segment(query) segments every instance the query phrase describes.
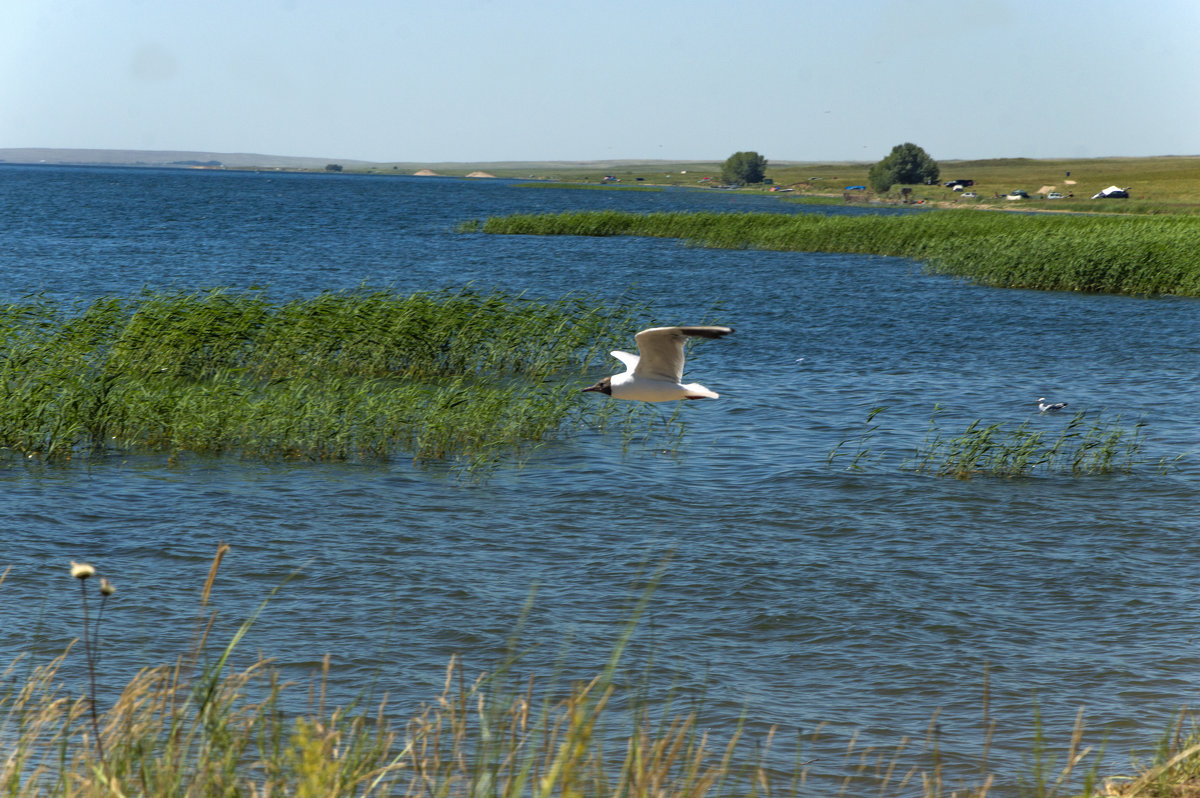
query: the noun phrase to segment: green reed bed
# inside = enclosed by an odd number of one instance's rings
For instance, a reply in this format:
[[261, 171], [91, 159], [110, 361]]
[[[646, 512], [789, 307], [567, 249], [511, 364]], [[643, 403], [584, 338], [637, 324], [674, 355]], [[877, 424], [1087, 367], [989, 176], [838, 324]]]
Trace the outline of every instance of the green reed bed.
[[699, 246], [726, 248], [753, 248], [784, 251], [815, 251], [900, 256], [926, 261], [929, 271], [963, 277], [991, 286], [1110, 293], [1200, 295], [1200, 261], [1195, 254], [1200, 235], [1200, 218], [1180, 216], [1133, 217], [1100, 215], [981, 213], [959, 210], [940, 210], [891, 215], [830, 216], [811, 214], [735, 213], [661, 213], [641, 214], [605, 211], [495, 217], [462, 225], [461, 230], [500, 234], [605, 236], [622, 235], [681, 238]]
[[214, 290], [201, 293], [149, 293], [131, 298], [103, 298], [82, 306], [34, 299], [0, 308], [0, 447], [24, 455], [63, 459], [81, 452], [120, 449], [322, 459], [380, 458], [404, 451], [420, 461], [453, 460], [472, 465], [490, 462], [583, 424], [603, 423], [609, 405], [578, 401], [579, 378], [617, 341], [636, 331], [635, 309], [610, 308], [580, 296], [545, 303], [499, 293], [464, 291], [402, 295], [386, 291], [331, 293], [277, 304], [259, 293]]

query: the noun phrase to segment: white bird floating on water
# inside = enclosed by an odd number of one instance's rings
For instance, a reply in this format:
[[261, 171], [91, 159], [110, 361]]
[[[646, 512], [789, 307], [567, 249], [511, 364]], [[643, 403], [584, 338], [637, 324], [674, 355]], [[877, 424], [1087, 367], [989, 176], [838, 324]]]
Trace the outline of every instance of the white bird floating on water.
[[1040, 413], [1051, 412], [1056, 412], [1062, 410], [1067, 406], [1067, 402], [1057, 402], [1053, 403], [1047, 402], [1046, 397], [1042, 397], [1037, 400]]
[[685, 339], [689, 337], [717, 339], [734, 332], [733, 328], [721, 326], [676, 326], [651, 328], [636, 333], [639, 355], [613, 350], [612, 355], [626, 365], [626, 371], [603, 379], [581, 391], [602, 393], [618, 399], [658, 402], [684, 399], [719, 398], [718, 394], [697, 383], [682, 384]]

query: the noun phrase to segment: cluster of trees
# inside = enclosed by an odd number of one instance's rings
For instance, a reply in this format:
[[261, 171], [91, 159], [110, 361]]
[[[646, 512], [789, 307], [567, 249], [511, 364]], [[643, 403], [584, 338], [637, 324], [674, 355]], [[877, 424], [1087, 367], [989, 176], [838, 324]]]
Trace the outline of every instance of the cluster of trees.
[[[868, 178], [871, 188], [878, 193], [885, 193], [894, 185], [937, 184], [940, 174], [938, 164], [919, 146], [908, 142], [895, 146], [887, 156], [870, 168]], [[765, 176], [767, 159], [755, 152], [736, 152], [726, 160], [721, 169], [721, 178], [724, 183], [742, 185], [761, 183]]]
[[767, 159], [756, 152], [750, 151], [746, 152], [738, 152], [728, 158], [723, 165], [721, 171], [721, 178], [724, 183], [731, 185], [743, 185], [760, 183], [764, 180], [767, 163]]
[[938, 164], [920, 147], [910, 142], [894, 146], [889, 155], [871, 167], [868, 173], [868, 181], [872, 189], [878, 193], [885, 193], [894, 185], [937, 184], [940, 174]]

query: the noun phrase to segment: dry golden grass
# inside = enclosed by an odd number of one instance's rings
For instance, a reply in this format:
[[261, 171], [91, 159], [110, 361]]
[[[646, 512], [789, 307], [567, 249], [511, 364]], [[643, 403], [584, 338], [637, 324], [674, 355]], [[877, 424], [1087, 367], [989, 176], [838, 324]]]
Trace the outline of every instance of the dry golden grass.
[[469, 680], [457, 658], [448, 663], [441, 693], [402, 724], [393, 721], [385, 699], [374, 706], [327, 707], [328, 657], [309, 689], [308, 712], [287, 711], [285, 695], [294, 689], [268, 659], [235, 669], [229, 659], [257, 618], [255, 611], [224, 648], [207, 645], [215, 614], [209, 606], [215, 576], [228, 547], [220, 546], [201, 592], [194, 647], [173, 663], [141, 670], [104, 708], [94, 707], [94, 693], [73, 694], [63, 664], [79, 647], [32, 668], [19, 657], [0, 677], [0, 795], [93, 798], [128, 796], [301, 796], [404, 796], [408, 798], [692, 798], [825, 794], [980, 798], [1014, 791], [1041, 798], [1085, 792], [1132, 798], [1200, 795], [1200, 737], [1175, 734], [1133, 778], [1115, 779], [1096, 790], [1094, 749], [1084, 746], [1082, 709], [1065, 750], [1051, 751], [1037, 726], [1028, 773], [997, 775], [987, 763], [995, 723], [987, 723], [984, 758], [968, 784], [947, 775], [937, 754], [936, 712], [920, 754], [929, 766], [915, 767], [908, 739], [888, 749], [863, 748], [852, 738], [842, 759], [847, 772], [837, 785], [811, 783], [798, 739], [793, 773], [770, 766], [774, 728], [760, 740], [749, 740], [740, 726], [723, 741], [712, 738], [694, 711], [678, 712], [669, 703], [653, 708], [614, 679], [623, 652], [652, 591], [645, 592], [604, 668], [592, 679], [562, 687], [514, 677], [515, 655], [490, 673]]
[[[553, 687], [539, 690], [532, 679], [518, 688], [509, 683], [507, 666], [468, 682], [457, 659], [448, 664], [442, 693], [400, 727], [387, 716], [386, 699], [374, 708], [325, 707], [329, 660], [310, 691], [309, 713], [284, 712], [282, 695], [294, 686], [282, 682], [276, 666], [262, 659], [242, 669], [231, 668], [230, 656], [258, 617], [254, 612], [224, 648], [211, 649], [207, 640], [215, 615], [208, 609], [215, 576], [228, 547], [219, 547], [201, 594], [195, 647], [172, 664], [146, 668], [133, 677], [93, 724], [94, 692], [71, 696], [63, 670], [69, 650], [46, 664], [23, 669], [20, 657], [5, 671], [0, 704], [0, 794], [12, 796], [67, 796], [84, 798], [122, 796], [407, 796], [414, 798], [457, 796], [699, 796], [720, 794], [739, 740], [736, 734], [721, 750], [712, 745], [693, 714], [674, 715], [666, 721], [637, 712], [621, 755], [607, 751], [598, 727], [616, 691], [613, 679], [628, 633], [618, 641], [608, 667], [589, 681], [573, 685], [561, 696]], [[83, 638], [104, 638], [85, 624]], [[762, 769], [752, 777], [766, 782]]]

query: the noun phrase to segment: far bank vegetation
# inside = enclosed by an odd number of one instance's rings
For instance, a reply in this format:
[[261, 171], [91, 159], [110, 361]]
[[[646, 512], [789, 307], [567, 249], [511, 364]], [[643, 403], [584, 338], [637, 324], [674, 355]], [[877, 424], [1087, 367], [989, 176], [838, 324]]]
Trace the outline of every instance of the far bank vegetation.
[[464, 225], [462, 229], [477, 229], [487, 233], [602, 236], [623, 235], [678, 238], [705, 247], [855, 253], [906, 257], [924, 261], [932, 272], [964, 277], [989, 286], [1125, 294], [1200, 296], [1200, 265], [1195, 256], [1195, 242], [1200, 240], [1200, 218], [1185, 216], [1142, 216], [971, 214], [950, 210], [884, 216], [759, 213], [629, 213], [605, 211], [507, 216]]

